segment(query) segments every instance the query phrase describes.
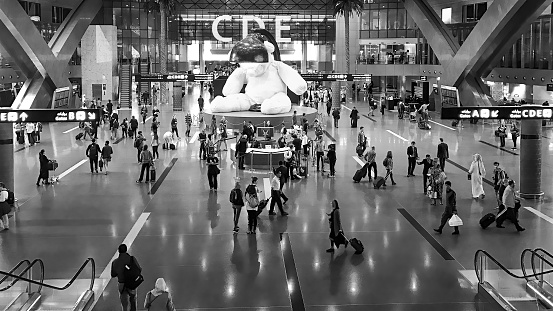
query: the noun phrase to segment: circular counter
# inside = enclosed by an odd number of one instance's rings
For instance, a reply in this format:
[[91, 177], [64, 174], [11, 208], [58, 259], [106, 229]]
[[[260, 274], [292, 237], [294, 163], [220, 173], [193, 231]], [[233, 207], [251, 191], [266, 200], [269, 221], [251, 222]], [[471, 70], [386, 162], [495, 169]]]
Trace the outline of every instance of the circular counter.
[[[290, 148], [287, 147], [283, 148], [273, 149], [268, 149], [248, 148], [244, 157], [245, 158], [244, 165], [253, 168], [270, 168], [278, 165], [279, 161], [284, 161], [284, 155], [286, 151], [290, 150]], [[235, 154], [236, 148], [236, 144], [234, 143], [230, 145], [231, 157], [232, 161], [236, 162], [236, 158]]]
[[293, 106], [290, 112], [274, 115], [266, 115], [259, 112], [247, 111], [220, 113], [212, 113], [209, 108], [209, 105], [206, 105], [206, 109], [204, 111], [204, 119], [208, 124], [214, 114], [218, 123], [223, 116], [224, 116], [228, 123], [231, 125], [242, 125], [244, 121], [248, 122], [250, 121], [257, 126], [261, 125], [266, 121], [270, 121], [271, 125], [277, 127], [281, 125], [284, 122], [289, 129], [292, 124], [292, 116], [294, 111], [297, 111], [298, 123], [304, 112], [310, 124], [317, 118], [317, 110], [313, 108], [300, 106]]

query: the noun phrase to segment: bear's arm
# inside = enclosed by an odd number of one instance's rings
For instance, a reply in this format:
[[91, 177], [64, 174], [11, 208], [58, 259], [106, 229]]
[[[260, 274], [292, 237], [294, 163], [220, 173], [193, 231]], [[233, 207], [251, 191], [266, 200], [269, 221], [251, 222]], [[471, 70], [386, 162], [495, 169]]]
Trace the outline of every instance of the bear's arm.
[[282, 80], [287, 86], [291, 91], [298, 95], [300, 95], [307, 91], [307, 84], [306, 82], [297, 71], [288, 65], [280, 61], [275, 61], [276, 68]]
[[246, 72], [244, 69], [240, 68], [236, 68], [228, 78], [223, 88], [222, 92], [224, 96], [228, 96], [234, 94], [239, 94], [242, 89], [242, 88], [246, 82]]

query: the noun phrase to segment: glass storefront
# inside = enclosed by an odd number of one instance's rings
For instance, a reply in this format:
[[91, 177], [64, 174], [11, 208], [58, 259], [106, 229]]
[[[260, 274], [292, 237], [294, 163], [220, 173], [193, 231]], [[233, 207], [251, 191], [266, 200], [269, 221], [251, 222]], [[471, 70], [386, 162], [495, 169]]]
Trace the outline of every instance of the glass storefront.
[[361, 15], [360, 28], [360, 39], [385, 38], [416, 38], [415, 30], [416, 26], [412, 18], [408, 15], [406, 10], [402, 1], [396, 0], [366, 0], [363, 11]]

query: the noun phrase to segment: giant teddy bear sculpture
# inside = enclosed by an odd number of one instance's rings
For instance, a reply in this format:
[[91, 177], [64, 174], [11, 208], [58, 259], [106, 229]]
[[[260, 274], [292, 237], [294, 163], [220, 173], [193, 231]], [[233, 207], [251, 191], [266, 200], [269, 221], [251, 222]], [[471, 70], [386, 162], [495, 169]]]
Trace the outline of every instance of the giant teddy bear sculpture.
[[[229, 76], [223, 88], [222, 92], [225, 97], [217, 96], [211, 103], [211, 112], [228, 112], [252, 110], [271, 115], [285, 113], [291, 111], [291, 101], [287, 94], [287, 87], [297, 95], [303, 94], [307, 89], [307, 84], [298, 72], [281, 61], [277, 43], [272, 35], [264, 29], [255, 29], [249, 35], [234, 46], [230, 53], [230, 61], [238, 63], [239, 67]], [[245, 93], [240, 93], [245, 83]]]

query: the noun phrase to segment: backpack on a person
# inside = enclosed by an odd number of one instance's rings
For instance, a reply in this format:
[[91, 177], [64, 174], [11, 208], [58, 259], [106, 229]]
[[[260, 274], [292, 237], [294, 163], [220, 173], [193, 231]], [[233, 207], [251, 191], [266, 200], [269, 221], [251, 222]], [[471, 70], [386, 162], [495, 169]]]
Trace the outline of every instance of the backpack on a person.
[[230, 193], [229, 199], [230, 203], [235, 204], [235, 203], [237, 200], [237, 198], [236, 189], [232, 189]]
[[135, 256], [131, 256], [131, 260], [129, 264], [125, 266], [124, 273], [123, 271], [124, 279], [124, 287], [127, 289], [133, 290], [137, 288], [144, 280], [144, 279], [134, 257]]
[[383, 166], [387, 167], [388, 165], [388, 158], [386, 157], [383, 161]]
[[139, 148], [140, 147], [142, 142], [141, 138], [137, 137], [134, 142], [134, 146], [135, 148]]

